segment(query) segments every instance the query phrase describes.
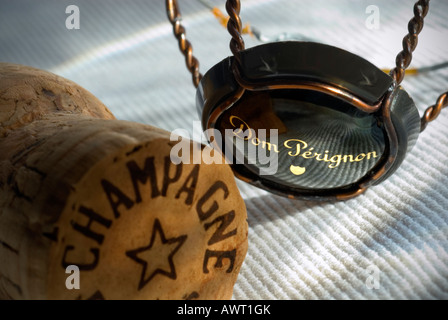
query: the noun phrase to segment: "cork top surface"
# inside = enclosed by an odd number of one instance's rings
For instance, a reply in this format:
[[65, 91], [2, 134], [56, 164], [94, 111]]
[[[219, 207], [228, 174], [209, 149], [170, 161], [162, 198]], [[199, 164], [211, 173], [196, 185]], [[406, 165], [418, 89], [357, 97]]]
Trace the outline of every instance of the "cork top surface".
[[75, 114], [81, 114], [91, 116], [96, 118], [111, 119], [115, 118], [108, 108], [92, 94], [88, 91], [75, 83], [62, 77], [46, 71], [37, 69], [32, 67], [8, 63], [0, 63], [0, 137], [8, 136], [8, 132], [41, 118], [45, 115], [54, 113]]

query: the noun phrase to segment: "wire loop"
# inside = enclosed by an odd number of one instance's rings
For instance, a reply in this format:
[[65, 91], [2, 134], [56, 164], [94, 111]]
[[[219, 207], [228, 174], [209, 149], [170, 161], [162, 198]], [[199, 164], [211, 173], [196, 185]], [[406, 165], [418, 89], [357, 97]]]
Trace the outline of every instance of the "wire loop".
[[226, 5], [226, 10], [229, 16], [229, 20], [227, 25], [227, 29], [230, 34], [232, 38], [230, 42], [230, 49], [236, 60], [236, 61], [240, 62], [239, 52], [245, 49], [245, 45], [244, 41], [242, 37], [242, 24], [240, 16], [239, 17], [241, 7], [240, 0], [227, 0]]
[[418, 35], [421, 31], [423, 27], [424, 23], [424, 18], [427, 14], [429, 9], [429, 0], [420, 0], [415, 3], [413, 8], [414, 16], [408, 23], [408, 33], [403, 39], [402, 44], [403, 50], [397, 55], [396, 60], [396, 67], [390, 72], [390, 76], [394, 79], [398, 86], [403, 80], [405, 75], [405, 71], [409, 66], [412, 60], [412, 52], [416, 49], [418, 42]]
[[[413, 9], [414, 17], [408, 22], [408, 34], [403, 37], [402, 44], [403, 49], [396, 57], [396, 67], [390, 71], [389, 75], [393, 78], [398, 86], [403, 81], [406, 70], [409, 66], [412, 60], [412, 54], [418, 44], [418, 35], [422, 30], [424, 25], [424, 21], [429, 9], [429, 0], [418, 0], [414, 5]], [[168, 18], [173, 27], [173, 32], [178, 41], [180, 50], [185, 57], [186, 65], [192, 76], [192, 80], [195, 87], [198, 87], [202, 75], [199, 71], [199, 61], [194, 57], [191, 43], [186, 38], [186, 31], [181, 22], [182, 19], [177, 0], [166, 0], [166, 5]], [[241, 64], [239, 52], [245, 49], [245, 44], [241, 34], [243, 33], [240, 15], [241, 4], [239, 0], [226, 0], [226, 10], [229, 16], [227, 25], [227, 29], [232, 38], [230, 42], [230, 49], [237, 63]], [[437, 118], [443, 108], [448, 105], [448, 92], [444, 92], [437, 100], [437, 103], [427, 108], [421, 120], [421, 132], [425, 129], [428, 123]]]
[[203, 75], [199, 71], [199, 62], [193, 55], [193, 51], [191, 43], [186, 39], [186, 31], [181, 22], [182, 19], [177, 0], [166, 0], [166, 5], [168, 18], [171, 23], [173, 27], [173, 32], [178, 41], [179, 47], [185, 58], [186, 65], [188, 69], [192, 75], [192, 80], [195, 87], [198, 87], [200, 81]]

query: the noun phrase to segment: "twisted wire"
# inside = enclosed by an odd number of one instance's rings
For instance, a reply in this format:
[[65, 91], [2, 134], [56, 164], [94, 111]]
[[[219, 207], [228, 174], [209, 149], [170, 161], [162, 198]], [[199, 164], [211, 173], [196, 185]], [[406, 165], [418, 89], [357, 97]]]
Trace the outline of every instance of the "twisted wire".
[[168, 18], [173, 27], [173, 32], [178, 42], [180, 50], [184, 56], [187, 68], [192, 75], [192, 80], [195, 87], [198, 87], [200, 81], [203, 75], [199, 72], [199, 62], [193, 55], [193, 51], [191, 43], [186, 39], [186, 32], [185, 28], [181, 25], [181, 15], [177, 1], [178, 0], [166, 0], [166, 5]]
[[429, 0], [420, 0], [415, 3], [413, 9], [414, 13], [414, 17], [409, 21], [408, 26], [408, 33], [403, 39], [402, 44], [403, 50], [397, 55], [396, 60], [396, 67], [390, 72], [390, 76], [399, 84], [403, 81], [405, 74], [405, 69], [410, 65], [412, 58], [412, 53], [415, 49], [418, 43], [418, 35], [421, 31], [423, 27], [424, 23], [424, 17], [426, 16], [429, 9]]
[[[390, 71], [390, 75], [398, 86], [403, 80], [405, 75], [405, 71], [410, 65], [412, 58], [412, 53], [416, 49], [418, 42], [418, 36], [422, 29], [424, 24], [424, 19], [428, 12], [429, 8], [429, 0], [418, 0], [413, 6], [414, 17], [408, 22], [408, 33], [403, 39], [402, 44], [403, 50], [396, 56], [396, 67]], [[202, 75], [199, 71], [199, 62], [193, 55], [193, 51], [191, 43], [186, 38], [186, 31], [181, 22], [181, 14], [178, 5], [177, 0], [166, 0], [166, 5], [168, 18], [173, 27], [173, 32], [178, 41], [180, 50], [185, 58], [186, 65], [192, 76], [192, 80], [195, 87], [198, 87]], [[241, 63], [239, 52], [245, 49], [245, 44], [242, 35], [242, 24], [240, 14], [241, 5], [240, 0], [226, 0], [226, 10], [229, 16], [227, 25], [227, 29], [232, 37], [230, 44], [230, 49], [236, 60], [239, 64]], [[448, 105], [448, 91], [439, 96], [435, 104], [427, 108], [421, 120], [421, 132], [425, 129], [428, 123], [438, 117], [442, 109]]]
[[230, 34], [232, 38], [230, 42], [230, 49], [236, 60], [240, 63], [240, 57], [238, 53], [245, 49], [245, 45], [244, 41], [242, 37], [242, 23], [239, 15], [240, 11], [241, 5], [239, 0], [226, 0], [226, 10], [229, 16], [229, 20], [227, 25], [227, 29]]
[[[412, 58], [412, 52], [416, 49], [418, 42], [418, 36], [424, 25], [424, 21], [429, 9], [429, 0], [420, 0], [415, 3], [413, 8], [414, 16], [408, 23], [408, 34], [403, 39], [402, 44], [403, 50], [396, 56], [396, 67], [390, 72], [390, 76], [394, 79], [398, 86], [403, 80], [405, 75], [405, 71], [410, 65]], [[448, 105], [448, 91], [439, 96], [435, 104], [427, 108], [421, 120], [421, 132], [426, 128], [428, 123], [438, 117], [442, 109]]]
[[422, 118], [421, 119], [421, 131], [422, 131], [426, 128], [427, 124], [437, 118], [444, 107], [448, 106], [448, 91], [439, 96], [435, 104], [427, 108]]

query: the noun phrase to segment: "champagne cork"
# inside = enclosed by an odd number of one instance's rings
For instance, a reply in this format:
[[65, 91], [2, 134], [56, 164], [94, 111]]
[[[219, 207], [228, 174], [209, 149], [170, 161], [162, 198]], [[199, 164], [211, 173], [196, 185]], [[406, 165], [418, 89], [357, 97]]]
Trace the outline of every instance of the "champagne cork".
[[[93, 95], [72, 82], [42, 70], [11, 64], [0, 64], [0, 299], [229, 299], [247, 251], [247, 213], [229, 165], [209, 162], [207, 157], [216, 158], [212, 149], [189, 140], [190, 161], [179, 162], [170, 152], [177, 141], [171, 141], [169, 132], [150, 126], [127, 121], [115, 120], [111, 112]], [[203, 160], [199, 163], [194, 163], [200, 154]]]

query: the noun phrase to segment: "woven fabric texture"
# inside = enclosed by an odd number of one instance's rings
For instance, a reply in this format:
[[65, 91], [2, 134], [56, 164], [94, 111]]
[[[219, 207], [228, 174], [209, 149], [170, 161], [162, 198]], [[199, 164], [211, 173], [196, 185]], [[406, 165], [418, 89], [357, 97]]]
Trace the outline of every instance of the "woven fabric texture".
[[[239, 181], [238, 185], [247, 205], [249, 229], [249, 250], [234, 289], [234, 299], [448, 299], [448, 109], [420, 135], [415, 147], [392, 177], [357, 198], [342, 202], [323, 202], [295, 201], [276, 196]], [[199, 120], [195, 105], [195, 90], [167, 18], [163, 0], [1, 0], [0, 5], [0, 60], [28, 65], [48, 70], [72, 80], [92, 92], [110, 108], [117, 118], [144, 123], [170, 130], [181, 128], [193, 134], [193, 122]], [[415, 1], [359, 0], [242, 0], [242, 24], [249, 23], [270, 38], [285, 32], [302, 38], [337, 46], [359, 55], [381, 68], [393, 68]], [[184, 24], [203, 73], [230, 54], [228, 33], [199, 1], [179, 0]], [[411, 66], [419, 68], [444, 62], [448, 59], [448, 1], [433, 0]], [[439, 94], [448, 90], [448, 67], [425, 74], [406, 77], [402, 85], [413, 98], [421, 114], [427, 106], [434, 103]], [[67, 5], [77, 5], [80, 10], [80, 30], [68, 30], [65, 25]], [[371, 13], [366, 9], [373, 4], [379, 9], [379, 29], [368, 28], [365, 23]], [[261, 43], [256, 38], [245, 36], [247, 48]], [[224, 0], [210, 2], [225, 12]], [[379, 274], [378, 286], [371, 287], [373, 274]]]

